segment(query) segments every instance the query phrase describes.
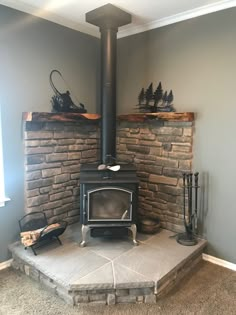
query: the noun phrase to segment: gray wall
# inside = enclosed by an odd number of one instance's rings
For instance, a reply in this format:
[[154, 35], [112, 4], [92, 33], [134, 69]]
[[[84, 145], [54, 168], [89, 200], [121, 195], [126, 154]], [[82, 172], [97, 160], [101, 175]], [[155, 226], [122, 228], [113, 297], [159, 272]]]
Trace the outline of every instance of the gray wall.
[[[6, 183], [6, 193], [12, 200], [0, 209], [0, 262], [9, 258], [7, 246], [18, 236], [18, 219], [24, 214], [23, 161], [22, 130], [22, 111], [51, 111], [50, 99], [53, 93], [49, 84], [49, 74], [52, 69], [59, 69], [70, 86], [70, 90], [77, 97], [80, 102], [84, 103], [89, 112], [96, 112], [97, 90], [98, 40], [92, 37], [58, 25], [0, 5], [0, 103], [2, 110], [4, 164]], [[56, 80], [60, 87], [64, 90], [63, 84]]]
[[236, 220], [235, 187], [236, 174], [235, 167], [236, 143], [235, 139], [236, 129], [235, 119], [236, 115], [236, 107], [234, 94], [236, 83], [235, 75], [236, 65], [236, 29], [235, 25], [236, 17], [236, 8], [233, 8], [186, 21], [119, 40], [119, 49], [118, 108], [120, 113], [127, 113], [127, 110], [131, 111], [137, 102], [137, 97], [141, 87], [147, 87], [152, 81], [155, 87], [161, 80], [164, 89], [173, 89], [175, 99], [174, 103], [177, 111], [192, 111], [196, 113], [196, 118], [194, 138], [194, 170], [198, 170], [201, 175], [201, 232], [209, 241], [208, 253], [223, 259], [236, 263]]
[[[236, 148], [234, 137], [236, 133], [236, 126], [234, 122], [236, 111], [234, 96], [236, 60], [236, 30], [235, 25], [236, 9], [233, 8], [122, 39], [118, 40], [118, 113], [132, 112], [136, 104], [139, 90], [152, 82], [156, 85], [161, 80], [165, 89], [174, 89], [176, 111], [194, 111], [196, 115], [194, 142], [194, 169], [200, 171], [202, 180], [201, 225], [202, 232], [209, 242], [208, 252], [220, 258], [236, 263], [236, 251], [235, 247], [236, 231], [235, 225], [236, 217], [234, 191], [235, 172], [234, 163]], [[84, 102], [89, 112], [96, 112], [98, 86], [97, 82], [99, 63], [98, 40], [86, 35], [5, 7], [0, 5], [0, 104], [2, 109], [4, 157], [5, 162], [6, 192], [11, 199], [6, 206], [0, 209], [0, 262], [10, 257], [6, 246], [18, 236], [17, 221], [23, 213], [24, 206], [23, 185], [23, 156], [21, 116], [23, 111], [51, 111], [50, 100], [52, 93], [48, 80], [49, 72], [55, 68], [62, 72], [71, 89], [80, 101]]]

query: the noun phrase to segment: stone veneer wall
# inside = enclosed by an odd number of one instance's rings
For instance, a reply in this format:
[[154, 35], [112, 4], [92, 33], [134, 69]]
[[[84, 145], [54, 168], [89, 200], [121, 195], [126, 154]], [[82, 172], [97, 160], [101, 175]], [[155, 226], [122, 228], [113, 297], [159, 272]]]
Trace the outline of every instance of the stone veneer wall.
[[[99, 155], [99, 130], [97, 121], [86, 120], [74, 122], [25, 122], [25, 164], [26, 176], [25, 187], [26, 207], [25, 212], [38, 211], [44, 211], [50, 223], [63, 219], [73, 223], [79, 220], [79, 180], [81, 163], [97, 162]], [[192, 152], [193, 122], [172, 122], [156, 120], [146, 122], [118, 122], [117, 127], [117, 161], [122, 162], [130, 162], [136, 165], [140, 181], [139, 200], [139, 218], [160, 218], [162, 227], [175, 231], [181, 231], [183, 227], [182, 186], [182, 172], [190, 171], [192, 167]]]
[[24, 130], [25, 158], [25, 212], [28, 213], [34, 211], [44, 211], [50, 223], [63, 219], [71, 223], [79, 221], [79, 183], [80, 167], [81, 163], [85, 163], [96, 162], [98, 158], [98, 145], [99, 141], [98, 124], [91, 121], [81, 122], [25, 122]]
[[137, 168], [138, 176], [140, 180], [139, 201], [139, 218], [161, 219], [161, 227], [178, 232], [183, 230], [183, 207], [182, 172], [189, 172], [192, 168], [192, 149], [193, 127], [193, 122], [171, 122], [154, 120], [147, 123], [121, 122], [118, 128], [118, 136], [117, 157], [119, 161], [134, 163]]

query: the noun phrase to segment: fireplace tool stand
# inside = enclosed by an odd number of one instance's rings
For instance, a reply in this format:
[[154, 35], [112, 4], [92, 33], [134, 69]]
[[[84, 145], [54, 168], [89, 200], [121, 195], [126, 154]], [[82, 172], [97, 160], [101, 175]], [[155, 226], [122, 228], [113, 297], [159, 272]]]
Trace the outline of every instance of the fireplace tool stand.
[[[190, 246], [196, 245], [198, 241], [196, 237], [197, 223], [198, 200], [198, 188], [199, 190], [198, 179], [199, 173], [197, 172], [193, 174], [191, 173], [183, 173], [183, 204], [184, 220], [185, 232], [177, 235], [177, 242], [181, 244], [181, 245]], [[194, 212], [193, 209], [193, 194], [194, 196]], [[186, 211], [186, 199], [187, 201], [187, 210], [189, 211]], [[193, 181], [193, 177], [194, 179], [194, 184]]]

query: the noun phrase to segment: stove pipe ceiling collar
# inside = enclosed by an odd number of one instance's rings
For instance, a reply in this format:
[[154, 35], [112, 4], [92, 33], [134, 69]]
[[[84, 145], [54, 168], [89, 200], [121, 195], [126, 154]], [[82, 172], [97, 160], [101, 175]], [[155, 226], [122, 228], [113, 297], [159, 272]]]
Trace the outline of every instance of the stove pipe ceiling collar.
[[107, 164], [111, 163], [116, 157], [116, 61], [117, 37], [118, 27], [131, 23], [131, 15], [128, 13], [110, 4], [108, 4], [86, 13], [86, 22], [99, 27], [101, 34], [101, 114], [102, 118], [101, 123], [101, 159], [102, 163]]

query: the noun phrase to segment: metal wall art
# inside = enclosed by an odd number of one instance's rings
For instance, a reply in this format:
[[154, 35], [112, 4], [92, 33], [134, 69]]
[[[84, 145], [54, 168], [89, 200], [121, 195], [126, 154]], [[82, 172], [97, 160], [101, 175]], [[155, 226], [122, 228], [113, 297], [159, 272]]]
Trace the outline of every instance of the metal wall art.
[[160, 81], [159, 84], [154, 92], [153, 87], [153, 83], [151, 83], [147, 89], [142, 88], [139, 94], [138, 99], [138, 103], [137, 107], [140, 112], [149, 112], [153, 113], [158, 112], [175, 112], [175, 110], [172, 103], [174, 98], [172, 90], [171, 89], [169, 93], [166, 91], [163, 93], [162, 85]]
[[75, 105], [71, 98], [70, 93], [68, 90], [64, 93], [59, 92], [57, 88], [55, 86], [53, 82], [53, 74], [57, 73], [59, 75], [66, 85], [66, 83], [61, 73], [57, 70], [52, 70], [50, 74], [50, 79], [49, 77], [50, 84], [55, 94], [52, 98], [51, 100], [52, 106], [52, 111], [55, 112], [69, 112], [86, 113], [87, 111], [82, 103], [79, 103], [79, 105]]

